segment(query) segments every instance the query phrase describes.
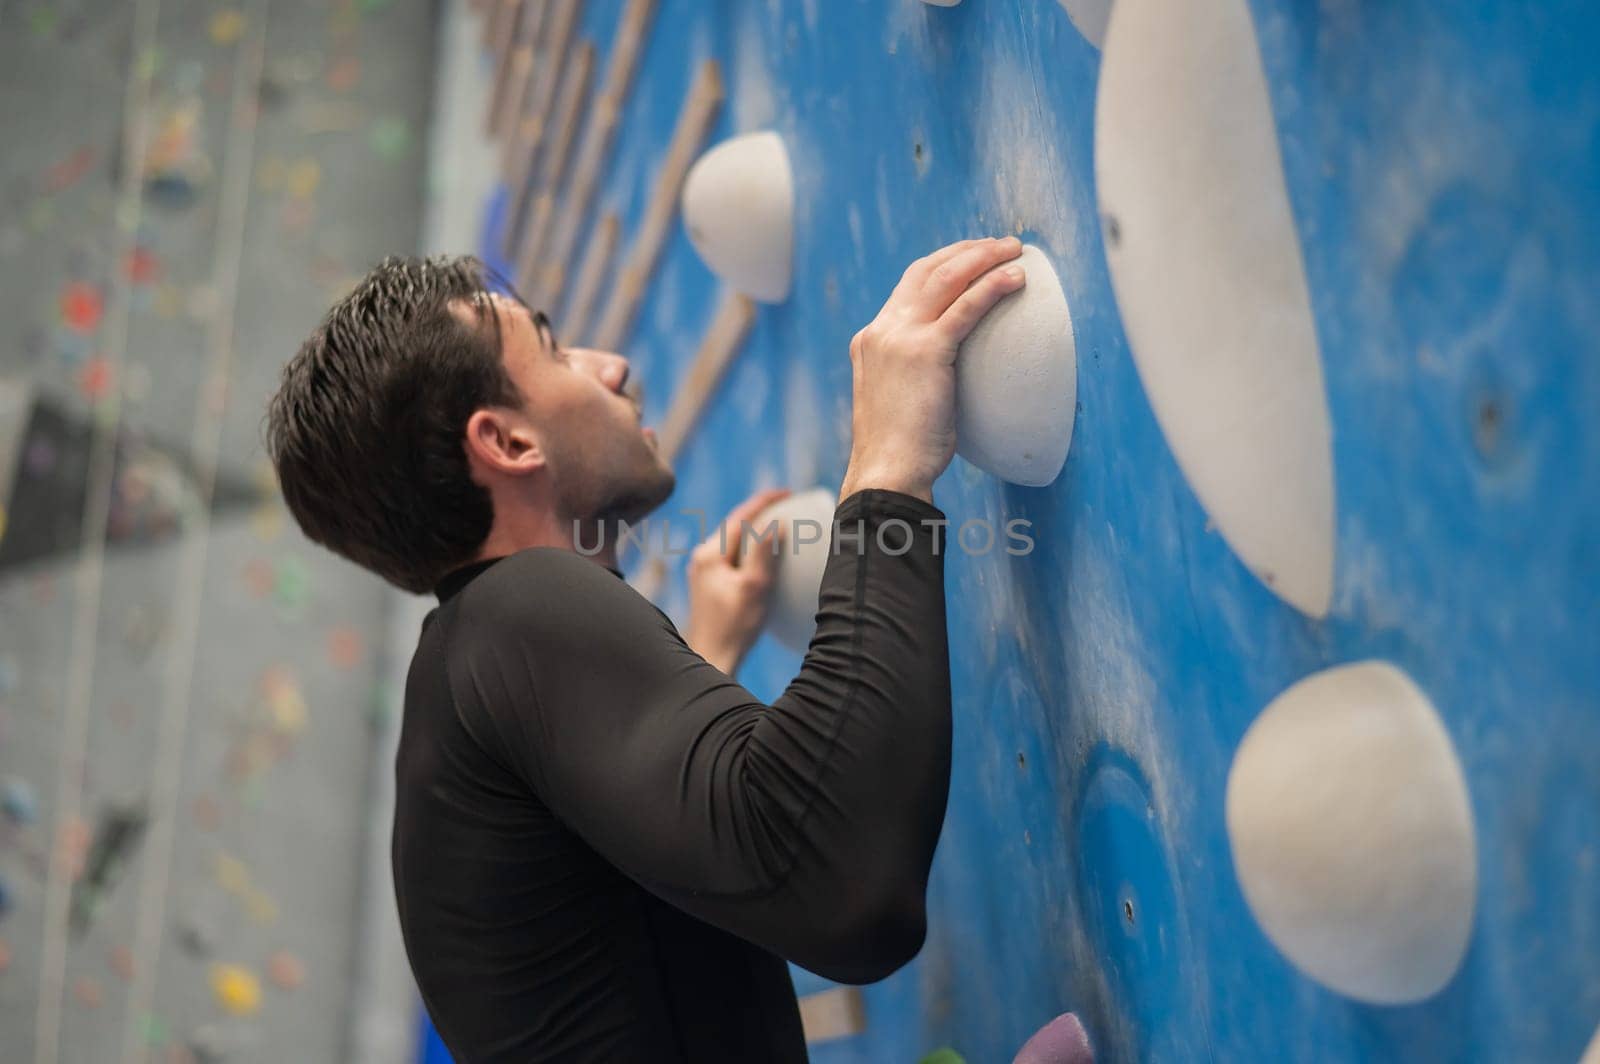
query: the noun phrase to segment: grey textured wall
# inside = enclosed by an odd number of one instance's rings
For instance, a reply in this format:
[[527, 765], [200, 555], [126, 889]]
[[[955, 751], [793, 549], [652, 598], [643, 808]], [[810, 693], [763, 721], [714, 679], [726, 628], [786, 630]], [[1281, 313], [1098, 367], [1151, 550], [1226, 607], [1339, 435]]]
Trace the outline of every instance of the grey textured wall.
[[[435, 40], [435, 6], [423, 0], [147, 0], [39, 3], [0, 1], [0, 625], [0, 1060], [185, 1060], [222, 1047], [230, 1060], [349, 1060], [364, 890], [374, 886], [372, 780], [387, 772], [379, 724], [394, 702], [383, 652], [393, 598], [380, 582], [304, 541], [281, 505], [260, 445], [261, 416], [282, 364], [332, 301], [381, 256], [418, 247]], [[119, 808], [144, 823], [121, 854], [103, 849]]]

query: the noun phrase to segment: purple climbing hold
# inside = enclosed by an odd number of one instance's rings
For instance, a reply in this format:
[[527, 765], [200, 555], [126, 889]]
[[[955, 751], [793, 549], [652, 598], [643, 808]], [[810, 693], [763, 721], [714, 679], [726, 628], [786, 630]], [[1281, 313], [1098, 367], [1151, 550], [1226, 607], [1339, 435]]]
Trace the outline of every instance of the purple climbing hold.
[[1054, 1019], [1028, 1040], [1014, 1058], [1013, 1064], [1093, 1064], [1094, 1058], [1086, 1030], [1075, 1014], [1066, 1013]]

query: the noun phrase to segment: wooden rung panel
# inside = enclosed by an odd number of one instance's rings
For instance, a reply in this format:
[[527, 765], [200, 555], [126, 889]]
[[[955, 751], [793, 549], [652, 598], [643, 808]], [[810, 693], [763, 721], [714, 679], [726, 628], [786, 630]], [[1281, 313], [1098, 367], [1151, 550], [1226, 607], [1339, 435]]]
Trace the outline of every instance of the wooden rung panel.
[[658, 435], [658, 451], [669, 465], [673, 462], [749, 332], [755, 317], [755, 304], [745, 295], [727, 290], [684, 379], [673, 398]]
[[[553, 242], [548, 254], [541, 253], [537, 260], [564, 266], [571, 257], [580, 225], [589, 213], [600, 171], [628, 95], [649, 24], [657, 6], [657, 0], [630, 0], [620, 21], [610, 57], [603, 91], [590, 113], [573, 175], [569, 200], [557, 221]], [[561, 290], [559, 280], [555, 287], [538, 291], [538, 305], [552, 305], [560, 298]], [[564, 277], [564, 269], [556, 272]]]
[[497, 78], [491, 107], [493, 136], [508, 144], [515, 134], [518, 109], [527, 92], [528, 83], [533, 74], [537, 47], [541, 37], [546, 14], [549, 8], [545, 0], [526, 0], [519, 19], [512, 54], [503, 76]]
[[610, 294], [595, 337], [595, 346], [608, 350], [620, 350], [632, 328], [633, 321], [677, 213], [682, 184], [718, 114], [725, 95], [719, 65], [714, 59], [703, 62], [687, 93], [639, 231]]
[[532, 183], [534, 189], [531, 220], [519, 229], [520, 238], [515, 247], [507, 250], [513, 263], [519, 289], [529, 291], [534, 279], [533, 272], [539, 249], [543, 248], [554, 206], [554, 193], [564, 175], [579, 111], [587, 96], [595, 55], [594, 45], [584, 42], [564, 81], [553, 119], [555, 132], [550, 141], [550, 150], [541, 157], [536, 178]]
[[591, 346], [587, 341], [590, 321], [601, 283], [606, 274], [619, 241], [620, 221], [615, 213], [607, 212], [597, 225], [595, 234], [587, 246], [566, 311], [561, 321], [558, 333], [562, 338], [580, 346]]
[[842, 986], [800, 997], [799, 1002], [804, 1037], [808, 1044], [853, 1036], [863, 1033], [867, 1026], [864, 1001], [859, 988], [852, 986]]
[[485, 46], [493, 51], [492, 69], [494, 74], [495, 86], [484, 120], [485, 133], [492, 136], [495, 132], [496, 104], [500, 94], [504, 92], [511, 52], [514, 43], [515, 29], [525, 2], [533, 0], [499, 0], [493, 14], [485, 23]]
[[569, 78], [575, 63], [569, 63], [572, 41], [581, 7], [581, 0], [555, 0], [545, 34], [535, 58], [538, 72], [528, 85], [528, 96], [521, 105], [515, 127], [515, 135], [508, 140], [501, 166], [513, 199], [502, 250], [513, 263], [525, 241], [530, 202], [536, 191], [532, 180], [557, 94], [556, 86]]

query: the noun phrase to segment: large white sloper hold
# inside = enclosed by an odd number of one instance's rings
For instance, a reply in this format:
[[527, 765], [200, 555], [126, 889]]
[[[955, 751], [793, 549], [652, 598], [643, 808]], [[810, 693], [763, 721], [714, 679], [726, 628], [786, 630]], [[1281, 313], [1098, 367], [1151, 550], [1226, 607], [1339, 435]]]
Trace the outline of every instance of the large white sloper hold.
[[1112, 7], [1113, 0], [1060, 0], [1060, 4], [1066, 11], [1072, 24], [1088, 42], [1097, 48], [1103, 47]]
[[838, 501], [837, 493], [822, 487], [787, 496], [762, 511], [750, 525], [758, 533], [776, 520], [784, 537], [772, 602], [767, 623], [767, 631], [790, 649], [804, 654], [815, 631], [815, 617], [819, 604], [819, 590], [831, 549], [833, 523]]
[[1371, 1004], [1401, 1004], [1421, 1001], [1441, 989], [1457, 971], [1470, 939], [1476, 899], [1476, 839], [1467, 786], [1452, 743], [1431, 702], [1402, 671], [1383, 661], [1366, 661], [1325, 670], [1296, 683], [1273, 700], [1246, 732], [1235, 755], [1226, 786], [1226, 823], [1235, 869], [1247, 903], [1267, 937], [1303, 973], [1341, 994]]
[[710, 269], [734, 289], [758, 301], [777, 303], [786, 299], [790, 288], [793, 241], [793, 181], [788, 152], [780, 135], [766, 130], [734, 137], [710, 149], [693, 164], [685, 178], [681, 204], [689, 240]]
[[1006, 297], [982, 319], [963, 342], [957, 360], [957, 450], [967, 461], [1004, 480], [1033, 487], [1053, 483], [1065, 462], [1074, 425], [1076, 401], [1076, 349], [1069, 308], [1053, 266], [1039, 248], [1026, 244], [1018, 261], [1026, 273], [1025, 287]]
[[1178, 464], [1222, 537], [1250, 570], [1286, 602], [1313, 617], [1326, 616], [1332, 596], [1335, 504], [1329, 417], [1307, 283], [1282, 169], [1265, 78], [1246, 0], [1117, 0], [1111, 14], [1099, 80], [1095, 127], [1096, 183], [1113, 286], [1140, 379]]

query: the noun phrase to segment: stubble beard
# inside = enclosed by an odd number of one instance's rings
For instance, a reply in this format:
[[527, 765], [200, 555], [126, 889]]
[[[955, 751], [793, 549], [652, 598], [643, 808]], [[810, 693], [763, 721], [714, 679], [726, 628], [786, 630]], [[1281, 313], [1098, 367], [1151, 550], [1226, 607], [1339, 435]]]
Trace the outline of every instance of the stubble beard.
[[658, 460], [647, 470], [634, 471], [605, 485], [586, 483], [564, 501], [569, 523], [584, 543], [617, 543], [622, 524], [634, 525], [659, 508], [670, 496], [675, 488], [675, 474]]

